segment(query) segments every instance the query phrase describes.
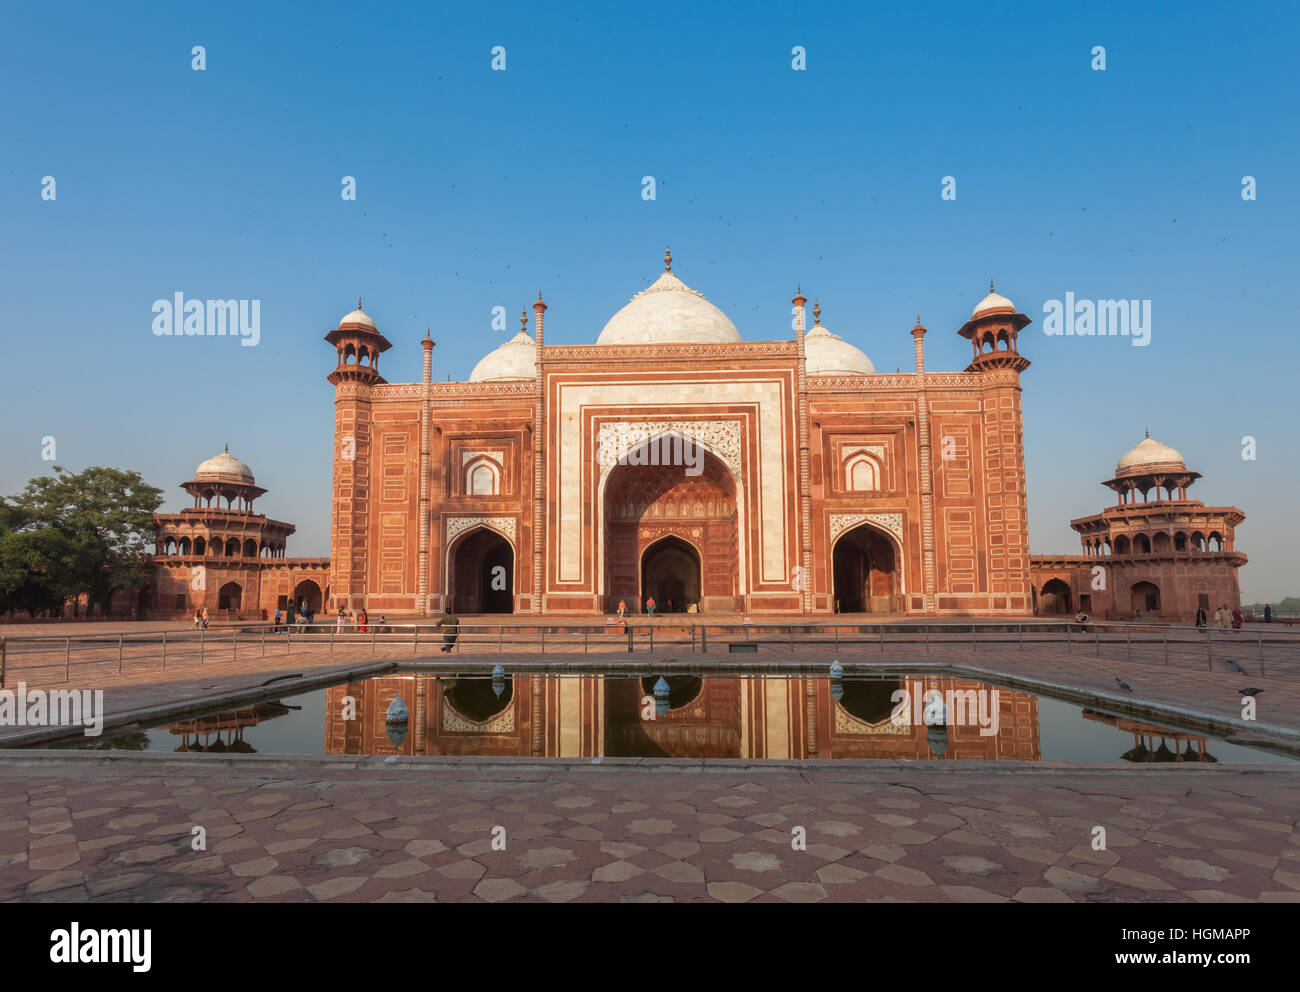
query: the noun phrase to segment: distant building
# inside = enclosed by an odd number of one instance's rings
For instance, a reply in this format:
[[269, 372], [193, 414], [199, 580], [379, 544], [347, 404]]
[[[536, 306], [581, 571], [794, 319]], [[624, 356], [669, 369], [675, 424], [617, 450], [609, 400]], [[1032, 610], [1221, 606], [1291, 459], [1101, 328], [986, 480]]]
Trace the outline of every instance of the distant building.
[[193, 505], [175, 513], [154, 514], [157, 531], [151, 583], [140, 593], [140, 612], [153, 617], [186, 616], [205, 606], [213, 619], [264, 619], [292, 599], [319, 611], [328, 594], [329, 558], [287, 558], [287, 538], [296, 531], [293, 524], [271, 519], [253, 511], [253, 502], [268, 491], [257, 486], [251, 468], [229, 455], [228, 449], [198, 466], [192, 479], [180, 486], [193, 497]]
[[1079, 534], [1084, 554], [1068, 556], [1033, 556], [1030, 560], [1038, 615], [1085, 613], [1100, 619], [1132, 619], [1139, 610], [1144, 619], [1191, 621], [1200, 607], [1212, 622], [1215, 609], [1226, 604], [1230, 610], [1240, 605], [1238, 571], [1248, 557], [1234, 548], [1235, 528], [1245, 520], [1245, 513], [1234, 507], [1210, 507], [1187, 497], [1187, 489], [1201, 474], [1188, 470], [1179, 452], [1152, 439], [1148, 436], [1120, 459], [1113, 478], [1101, 483], [1118, 494], [1118, 502], [1100, 513], [1071, 521], [1070, 526]]

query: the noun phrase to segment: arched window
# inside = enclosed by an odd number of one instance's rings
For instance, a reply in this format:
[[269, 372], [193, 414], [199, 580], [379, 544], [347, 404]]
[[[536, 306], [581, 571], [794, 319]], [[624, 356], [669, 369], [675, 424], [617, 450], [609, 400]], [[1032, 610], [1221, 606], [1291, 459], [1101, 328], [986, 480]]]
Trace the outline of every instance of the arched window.
[[495, 464], [487, 459], [477, 459], [468, 466], [466, 480], [466, 490], [469, 495], [498, 495], [500, 491], [499, 470]]
[[856, 492], [871, 492], [880, 490], [881, 472], [879, 464], [870, 456], [863, 454], [859, 454], [850, 458], [846, 465], [845, 471], [847, 491]]

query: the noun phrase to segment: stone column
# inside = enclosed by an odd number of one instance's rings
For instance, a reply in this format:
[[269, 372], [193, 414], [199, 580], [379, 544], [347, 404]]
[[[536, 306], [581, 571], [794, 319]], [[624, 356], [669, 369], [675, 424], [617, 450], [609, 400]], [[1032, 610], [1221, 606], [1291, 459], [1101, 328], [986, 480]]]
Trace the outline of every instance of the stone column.
[[545, 585], [544, 552], [544, 537], [546, 522], [545, 503], [544, 452], [544, 436], [546, 432], [544, 417], [544, 364], [543, 355], [544, 313], [547, 308], [539, 292], [538, 302], [534, 303], [536, 340], [536, 392], [533, 436], [534, 450], [533, 578], [532, 613], [541, 614]]
[[923, 339], [927, 331], [921, 323], [918, 314], [916, 324], [911, 332], [914, 339], [917, 389], [917, 417], [919, 460], [919, 477], [921, 508], [923, 592], [925, 613], [937, 612], [936, 601], [933, 488], [933, 471]]
[[431, 380], [432, 352], [435, 345], [428, 333], [422, 343], [424, 353], [423, 364], [423, 399], [421, 407], [420, 432], [419, 493], [419, 546], [417, 600], [418, 612], [423, 615], [429, 613], [428, 580], [430, 512], [430, 444], [431, 422]]
[[805, 342], [805, 311], [806, 299], [797, 286], [797, 292], [792, 301], [795, 308], [795, 324], [798, 355], [796, 394], [799, 470], [800, 537], [802, 580], [800, 595], [802, 612], [809, 615], [812, 611], [811, 579], [812, 575], [812, 547], [807, 383]]

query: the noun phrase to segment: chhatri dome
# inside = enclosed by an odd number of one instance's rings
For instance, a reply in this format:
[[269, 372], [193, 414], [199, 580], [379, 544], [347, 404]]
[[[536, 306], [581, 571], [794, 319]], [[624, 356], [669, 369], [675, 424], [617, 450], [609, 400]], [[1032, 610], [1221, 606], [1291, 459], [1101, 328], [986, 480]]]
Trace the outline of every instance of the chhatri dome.
[[806, 371], [808, 375], [872, 375], [876, 370], [866, 354], [820, 324], [820, 304], [814, 301], [814, 327], [806, 333], [804, 339], [805, 347]]
[[229, 454], [227, 445], [223, 452], [202, 462], [195, 471], [194, 481], [201, 481], [251, 485], [255, 483], [254, 475], [249, 467]]
[[1015, 306], [1009, 299], [995, 292], [993, 286], [994, 281], [990, 280], [990, 293], [978, 303], [972, 312], [972, 319], [987, 314], [1004, 312], [1013, 314], [1017, 313]]
[[1148, 431], [1144, 440], [1134, 447], [1119, 460], [1115, 473], [1117, 478], [1138, 475], [1143, 475], [1159, 471], [1168, 472], [1186, 472], [1186, 466], [1181, 454], [1173, 448], [1151, 439]]
[[[484, 357], [475, 367], [469, 377], [469, 382], [484, 382], [534, 379], [536, 375], [536, 342], [525, 330], [521, 330], [509, 341], [504, 343]], [[526, 326], [526, 313], [521, 315], [521, 324]]]
[[687, 286], [671, 272], [671, 254], [665, 253], [665, 271], [651, 286], [638, 293], [606, 323], [597, 340], [597, 345], [633, 345], [679, 343], [708, 344], [741, 343], [741, 336], [729, 318], [697, 291]]

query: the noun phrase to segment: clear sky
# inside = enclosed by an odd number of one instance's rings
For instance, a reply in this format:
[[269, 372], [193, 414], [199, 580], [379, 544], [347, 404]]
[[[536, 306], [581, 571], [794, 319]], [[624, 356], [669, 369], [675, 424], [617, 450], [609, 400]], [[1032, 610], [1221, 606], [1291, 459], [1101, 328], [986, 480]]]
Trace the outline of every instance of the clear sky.
[[[321, 338], [360, 297], [394, 347], [380, 363], [389, 381], [418, 381], [425, 325], [433, 327], [435, 376], [464, 379], [481, 356], [516, 330], [519, 310], [545, 292], [548, 343], [591, 343], [609, 316], [661, 272], [664, 245], [672, 245], [675, 272], [729, 314], [746, 340], [789, 338], [793, 286], [822, 302], [824, 322], [888, 372], [912, 362], [911, 323], [922, 314], [930, 370], [963, 369], [971, 348], [955, 334], [992, 279], [1034, 322], [1021, 335], [1032, 550], [1077, 554], [1068, 519], [1098, 511], [1114, 499], [1100, 484], [1147, 427], [1204, 475], [1190, 495], [1246, 511], [1236, 542], [1252, 559], [1240, 575], [1245, 601], [1300, 593], [1295, 569], [1297, 229], [1297, 7], [1287, 4], [1165, 4], [784, 4], [426, 5], [422, 4], [18, 5], [5, 12], [6, 57], [0, 64], [0, 283], [5, 361], [0, 366], [0, 493], [48, 470], [41, 439], [55, 437], [57, 463], [75, 471], [94, 463], [136, 469], [181, 507], [179, 483], [226, 442], [270, 491], [258, 508], [298, 524], [290, 554], [328, 554], [333, 351]], [[260, 299], [261, 342], [153, 335], [153, 303], [180, 291], [188, 298]], [[1151, 338], [1045, 336], [1044, 305], [1065, 296], [1151, 300]], [[493, 306], [511, 315], [504, 333], [490, 327]], [[341, 199], [342, 176], [356, 177], [357, 200]], [[1242, 199], [1243, 176], [1255, 176], [1257, 200]], [[192, 70], [193, 46], [205, 46], [206, 70]], [[506, 71], [491, 70], [496, 45], [506, 48]], [[656, 199], [642, 199], [643, 176], [656, 177]], [[1243, 436], [1256, 438], [1257, 458], [1242, 459]], [[805, 46], [806, 70], [792, 69], [793, 47]], [[1093, 70], [1093, 46], [1105, 46], [1106, 69]], [[54, 176], [56, 199], [42, 199], [43, 177]], [[956, 200], [940, 197], [945, 176], [955, 179]]]

